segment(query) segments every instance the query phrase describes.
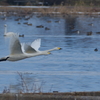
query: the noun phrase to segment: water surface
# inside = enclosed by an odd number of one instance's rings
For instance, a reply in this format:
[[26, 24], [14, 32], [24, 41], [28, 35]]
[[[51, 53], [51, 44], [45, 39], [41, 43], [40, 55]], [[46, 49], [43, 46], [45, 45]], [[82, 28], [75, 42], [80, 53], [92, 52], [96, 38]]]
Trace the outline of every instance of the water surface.
[[[13, 32], [21, 34], [24, 34], [24, 37], [19, 37], [21, 43], [22, 42], [26, 42], [30, 43], [34, 41], [36, 39], [41, 38], [42, 41], [40, 50], [45, 50], [50, 49], [54, 47], [60, 47], [63, 49], [58, 51], [53, 51], [51, 55], [41, 56], [34, 57], [14, 62], [10, 62], [8, 61], [4, 62], [0, 62], [0, 91], [2, 92], [5, 86], [9, 89], [11, 85], [18, 85], [19, 80], [18, 79], [18, 72], [22, 73], [26, 77], [30, 78], [31, 82], [30, 83], [31, 86], [33, 83], [38, 84], [37, 88], [38, 87], [44, 82], [42, 86], [42, 92], [48, 92], [57, 91], [61, 92], [84, 91], [99, 91], [100, 89], [100, 58], [100, 35], [95, 32], [100, 32], [100, 16], [98, 15], [91, 16], [87, 15], [76, 15], [78, 16], [70, 15], [69, 15], [65, 17], [54, 16], [56, 17], [48, 16], [42, 16], [34, 15], [28, 20], [24, 20], [26, 19], [22, 16], [20, 17], [22, 19], [19, 21], [15, 21], [15, 19], [19, 18], [18, 16], [7, 16], [7, 20], [3, 20], [4, 16], [2, 14], [0, 17], [0, 58], [9, 54], [9, 46], [8, 39], [7, 39], [3, 36], [4, 30], [4, 24], [7, 24], [8, 32]], [[27, 26], [29, 25], [24, 24], [25, 22], [32, 23], [32, 26]], [[44, 28], [37, 28], [38, 25], [43, 25], [45, 27]], [[92, 35], [88, 36], [86, 32], [91, 32], [92, 30]], [[46, 27], [50, 28], [50, 30], [45, 30], [45, 28]], [[95, 48], [99, 49], [97, 50], [99, 51], [94, 51]], [[77, 31], [78, 29], [79, 33]], [[20, 24], [17, 23], [19, 22]]]

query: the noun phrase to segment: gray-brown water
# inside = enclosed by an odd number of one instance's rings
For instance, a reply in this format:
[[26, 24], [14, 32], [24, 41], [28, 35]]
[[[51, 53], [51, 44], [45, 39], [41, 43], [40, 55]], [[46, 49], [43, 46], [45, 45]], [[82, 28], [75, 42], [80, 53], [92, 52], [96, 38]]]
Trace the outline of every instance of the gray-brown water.
[[[0, 62], [0, 91], [2, 92], [4, 88], [5, 87], [10, 88], [11, 85], [18, 85], [18, 73], [16, 72], [20, 72], [31, 80], [30, 84], [31, 84], [35, 83], [37, 88], [41, 86], [42, 83], [42, 92], [48, 92], [57, 91], [61, 92], [78, 91], [99, 91], [100, 89], [100, 34], [99, 36], [100, 28], [100, 16], [98, 15], [88, 16], [90, 15], [79, 15], [75, 16], [73, 15], [69, 15], [66, 17], [59, 17], [41, 16], [33, 15], [29, 20], [25, 20], [25, 18], [21, 16], [19, 21], [15, 21], [15, 20], [20, 17], [16, 16], [10, 16], [5, 20], [3, 20], [4, 16], [2, 14], [0, 17], [0, 58], [9, 54], [9, 44], [7, 39], [3, 36], [4, 30], [4, 24], [7, 24], [8, 32], [13, 32], [21, 34], [24, 34], [24, 37], [19, 37], [20, 41], [23, 42], [27, 42], [31, 43], [32, 42], [36, 39], [41, 38], [42, 40], [41, 46], [40, 50], [45, 50], [50, 49], [54, 47], [60, 47], [63, 49], [58, 51], [53, 51], [51, 55], [45, 56], [39, 56], [26, 59], [15, 62]], [[43, 28], [37, 28], [37, 26], [43, 25]], [[33, 25], [28, 25], [24, 24], [27, 22]], [[97, 50], [99, 51], [94, 51], [95, 48], [99, 49]]]

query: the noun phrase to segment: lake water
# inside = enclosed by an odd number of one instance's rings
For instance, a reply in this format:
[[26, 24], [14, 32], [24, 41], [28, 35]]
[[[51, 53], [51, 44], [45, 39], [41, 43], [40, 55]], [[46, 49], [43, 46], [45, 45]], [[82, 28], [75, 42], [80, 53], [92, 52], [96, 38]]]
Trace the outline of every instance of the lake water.
[[[36, 39], [41, 38], [42, 40], [41, 46], [40, 50], [45, 50], [50, 49], [56, 47], [61, 47], [62, 49], [63, 50], [53, 51], [52, 50], [52, 54], [44, 56], [39, 56], [26, 59], [14, 62], [4, 61], [6, 62], [0, 62], [0, 92], [2, 92], [5, 87], [10, 88], [12, 92], [17, 86], [17, 89], [22, 89], [20, 82], [20, 78], [18, 74], [19, 72], [25, 79], [25, 81], [28, 86], [28, 88], [32, 88], [32, 86], [36, 89], [37, 89], [35, 92], [39, 92], [38, 89], [40, 87], [42, 92], [51, 92], [56, 91], [63, 92], [84, 91], [100, 91], [100, 34], [95, 33], [100, 31], [100, 16], [98, 15], [91, 15], [93, 16], [85, 15], [67, 15], [66, 17], [54, 16], [45, 16], [33, 15], [29, 20], [25, 20], [24, 16], [20, 16], [21, 20], [17, 21], [15, 21], [15, 20], [20, 17], [16, 16], [7, 16], [7, 20], [3, 20], [4, 16], [2, 14], [0, 17], [0, 57], [3, 57], [9, 54], [9, 46], [8, 39], [7, 39], [3, 36], [4, 30], [4, 24], [7, 24], [8, 32], [13, 32], [21, 34], [24, 34], [24, 37], [19, 37], [20, 41], [22, 42], [26, 42], [30, 43], [34, 41]], [[35, 26], [43, 25], [44, 27], [45, 28], [38, 28]], [[31, 26], [24, 24], [26, 22], [30, 23], [33, 25]], [[87, 36], [88, 32], [93, 34], [91, 35]], [[94, 51], [95, 48], [99, 49], [97, 50], [99, 51]], [[49, 30], [46, 30], [45, 27], [49, 28]], [[14, 89], [11, 88], [11, 86], [14, 86]], [[77, 31], [78, 29], [79, 33]]]

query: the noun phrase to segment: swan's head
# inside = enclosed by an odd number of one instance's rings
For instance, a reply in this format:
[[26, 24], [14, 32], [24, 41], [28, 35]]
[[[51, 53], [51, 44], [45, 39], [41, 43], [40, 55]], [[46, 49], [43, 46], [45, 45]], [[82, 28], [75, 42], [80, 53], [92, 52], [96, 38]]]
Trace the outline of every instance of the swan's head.
[[47, 54], [52, 54], [49, 52], [47, 52]]
[[59, 47], [55, 47], [54, 50], [61, 50], [61, 48]]
[[4, 27], [7, 27], [7, 24], [5, 24]]

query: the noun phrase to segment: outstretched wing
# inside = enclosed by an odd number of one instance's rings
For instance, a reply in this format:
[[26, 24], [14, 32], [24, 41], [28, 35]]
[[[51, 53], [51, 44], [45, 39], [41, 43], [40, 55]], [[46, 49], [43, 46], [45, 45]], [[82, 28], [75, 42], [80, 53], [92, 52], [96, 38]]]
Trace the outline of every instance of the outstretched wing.
[[22, 46], [22, 51], [26, 53], [36, 53], [37, 51], [28, 44], [23, 43]]
[[41, 43], [41, 39], [36, 39], [36, 40], [32, 42], [31, 47], [37, 51], [38, 51], [39, 47], [40, 49]]
[[22, 46], [22, 51], [26, 53], [35, 53], [40, 50], [38, 50], [40, 47], [41, 43], [41, 39], [36, 39], [38, 40], [33, 41], [31, 45], [23, 43]]
[[10, 32], [6, 34], [6, 37], [11, 37], [10, 44], [10, 54], [22, 54], [23, 53], [21, 47], [20, 40], [19, 42], [18, 35], [16, 33]]

